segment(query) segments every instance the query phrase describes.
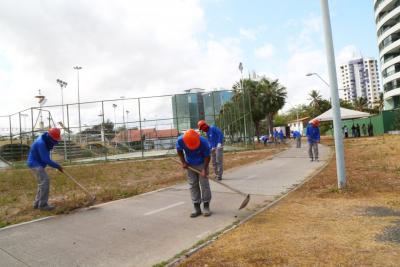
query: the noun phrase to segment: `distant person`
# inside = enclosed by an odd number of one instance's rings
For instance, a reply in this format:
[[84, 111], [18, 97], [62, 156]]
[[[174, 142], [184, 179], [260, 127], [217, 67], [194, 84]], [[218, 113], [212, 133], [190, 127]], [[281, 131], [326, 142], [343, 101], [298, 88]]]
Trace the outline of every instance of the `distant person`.
[[221, 130], [217, 126], [213, 125], [209, 126], [203, 119], [198, 122], [198, 129], [206, 133], [208, 142], [209, 142], [211, 149], [211, 159], [216, 177], [214, 177], [218, 180], [222, 180], [223, 170], [223, 152], [224, 136]]
[[37, 193], [33, 204], [33, 208], [48, 211], [52, 211], [55, 207], [49, 204], [48, 201], [49, 197], [50, 179], [45, 169], [47, 165], [51, 166], [53, 168], [57, 169], [61, 172], [63, 172], [61, 165], [51, 159], [50, 152], [53, 148], [61, 139], [60, 129], [56, 128], [51, 128], [46, 132], [39, 136], [31, 146], [28, 157], [27, 161], [27, 165], [32, 171], [37, 180], [38, 186]]
[[261, 136], [260, 140], [263, 142], [264, 146], [267, 145], [268, 140], [268, 136], [264, 135], [262, 136]]
[[298, 130], [294, 130], [296, 131], [293, 131], [293, 137], [296, 141], [296, 148], [301, 148], [301, 135], [299, 131]]
[[367, 128], [364, 122], [361, 127], [362, 129], [363, 136], [367, 136]]
[[319, 158], [318, 151], [318, 144], [320, 141], [320, 133], [319, 126], [320, 122], [318, 119], [314, 119], [309, 122], [309, 123], [306, 130], [306, 135], [308, 140], [309, 146], [309, 156], [311, 161], [319, 161], [318, 156]]
[[[202, 213], [200, 205], [203, 201], [203, 211], [204, 216], [211, 216], [210, 206], [211, 196], [211, 191], [208, 178], [208, 170], [210, 159], [210, 147], [208, 142], [205, 137], [200, 136], [194, 129], [190, 129], [185, 132], [183, 136], [178, 137], [176, 144], [176, 149], [181, 162], [184, 169], [187, 169], [187, 176], [190, 187], [191, 196], [194, 207], [194, 211], [190, 215], [192, 218], [200, 216]], [[189, 169], [189, 166], [198, 170], [200, 174]]]
[[356, 136], [356, 128], [354, 124], [353, 125], [351, 129], [352, 129], [352, 137], [355, 138]]
[[274, 138], [274, 143], [277, 144], [279, 139], [279, 134], [277, 130], [275, 129], [273, 134]]
[[283, 143], [284, 141], [284, 134], [282, 128], [279, 132], [279, 137], [280, 143]]
[[371, 123], [370, 122], [368, 126], [369, 132], [369, 136], [374, 136], [373, 129], [373, 124]]
[[342, 128], [344, 129], [344, 134], [345, 138], [348, 138], [348, 128], [346, 125]]
[[357, 122], [356, 129], [356, 136], [359, 137], [361, 136], [360, 126]]

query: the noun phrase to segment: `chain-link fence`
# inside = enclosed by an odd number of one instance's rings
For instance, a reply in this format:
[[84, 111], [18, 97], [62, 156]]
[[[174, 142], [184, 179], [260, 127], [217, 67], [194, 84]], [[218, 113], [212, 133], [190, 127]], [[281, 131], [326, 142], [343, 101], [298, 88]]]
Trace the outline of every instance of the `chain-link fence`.
[[210, 124], [215, 124], [221, 128], [225, 135], [225, 145], [228, 150], [248, 146], [253, 142], [254, 128], [251, 117], [250, 98], [240, 90], [225, 90], [206, 92], [202, 90], [189, 90], [181, 94], [134, 98], [123, 98], [108, 100], [48, 106], [34, 107], [6, 116], [0, 116], [0, 160], [4, 162], [22, 161], [26, 160], [30, 145], [38, 136], [52, 127], [62, 128], [62, 140], [53, 150], [52, 155], [55, 160], [81, 163], [108, 160], [118, 160], [136, 158], [163, 156], [169, 153], [175, 153], [174, 148], [177, 137], [186, 130], [190, 128], [196, 129], [198, 120], [204, 119]]

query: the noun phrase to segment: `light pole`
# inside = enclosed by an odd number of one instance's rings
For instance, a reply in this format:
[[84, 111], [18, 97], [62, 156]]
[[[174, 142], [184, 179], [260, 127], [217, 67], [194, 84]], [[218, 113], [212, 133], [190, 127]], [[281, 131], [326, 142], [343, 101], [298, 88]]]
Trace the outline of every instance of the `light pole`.
[[[75, 67], [72, 68], [76, 70], [77, 70], [77, 81], [78, 97], [78, 114], [79, 130], [79, 136], [81, 136], [81, 122], [80, 105], [80, 95], [79, 78], [79, 70], [80, 70], [83, 68], [79, 66], [75, 66]], [[80, 141], [81, 144], [81, 137], [79, 137]]]
[[116, 108], [117, 106], [118, 105], [114, 104], [112, 106], [114, 110], [114, 133], [116, 137], [116, 126], [117, 128], [116, 123]]
[[241, 61], [239, 64], [239, 69], [241, 73], [241, 80], [242, 98], [243, 105], [244, 127], [244, 134], [245, 144], [246, 146], [248, 142], [247, 137], [247, 132], [246, 117], [245, 100], [245, 93], [243, 85], [243, 65]]
[[123, 96], [119, 97], [122, 99], [123, 113], [123, 123], [125, 130], [126, 128], [125, 120], [125, 116], [124, 101], [125, 97]]
[[322, 11], [323, 24], [325, 44], [326, 46], [326, 55], [328, 64], [330, 87], [332, 109], [333, 111], [333, 116], [334, 134], [335, 144], [336, 160], [337, 170], [338, 188], [341, 189], [346, 187], [346, 183], [345, 164], [344, 155], [343, 138], [341, 134], [341, 121], [340, 106], [337, 79], [335, 59], [333, 44], [329, 9], [328, 0], [320, 0]]
[[306, 76], [310, 76], [308, 77], [315, 75], [316, 76], [322, 81], [329, 87], [330, 87], [328, 82], [327, 82], [317, 73], [307, 73]]
[[[56, 82], [60, 85], [61, 91], [61, 97], [62, 115], [62, 127], [64, 130], [64, 134], [65, 132], [64, 113], [64, 108], [63, 93], [63, 89], [67, 86], [67, 82], [60, 80], [62, 79], [57, 79]], [[67, 160], [67, 156], [66, 141], [64, 137], [64, 160]]]
[[42, 108], [44, 104], [45, 104], [47, 100], [44, 95], [41, 94], [41, 90], [40, 89], [38, 90], [39, 94], [34, 97], [38, 99], [39, 106], [40, 104], [40, 109], [39, 113], [40, 117], [40, 129], [43, 130], [44, 128], [43, 118], [42, 113]]
[[129, 122], [128, 115], [130, 111], [128, 110], [126, 110], [126, 125], [127, 123], [126, 129], [128, 132], [128, 147], [130, 147], [129, 142], [130, 144], [130, 137]]

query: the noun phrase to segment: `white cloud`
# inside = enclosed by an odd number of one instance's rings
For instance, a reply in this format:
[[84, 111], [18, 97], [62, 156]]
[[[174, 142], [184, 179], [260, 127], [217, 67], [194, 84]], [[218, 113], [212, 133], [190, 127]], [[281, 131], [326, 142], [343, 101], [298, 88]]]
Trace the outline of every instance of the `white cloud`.
[[347, 45], [339, 51], [337, 56], [336, 57], [337, 64], [343, 64], [353, 59], [359, 58], [362, 56], [359, 49], [354, 45]]
[[[0, 97], [0, 115], [5, 115], [36, 104], [34, 98], [39, 87], [47, 97], [49, 105], [60, 104], [61, 94], [56, 79], [61, 78], [69, 83], [64, 92], [64, 103], [77, 102], [76, 73], [72, 67], [78, 65], [84, 67], [80, 72], [81, 101], [143, 96], [175, 93], [191, 87], [205, 87], [228, 86], [232, 84], [237, 73], [237, 63], [242, 57], [238, 40], [232, 39], [204, 41], [197, 36], [205, 31], [204, 15], [199, 0], [141, 1], [120, 0], [111, 2], [104, 0], [89, 0], [77, 2], [44, 0], [39, 2], [26, 0], [16, 3], [11, 0], [3, 0], [0, 4], [0, 60], [8, 63], [0, 65], [0, 93], [8, 97]], [[96, 120], [100, 107], [87, 107], [87, 111], [82, 114]], [[54, 111], [54, 116], [60, 116], [60, 112]]]
[[239, 30], [240, 37], [244, 39], [253, 40], [253, 41], [258, 39], [258, 35], [259, 35], [266, 31], [266, 26], [262, 25], [261, 26], [254, 28], [245, 28], [241, 27]]
[[268, 43], [256, 49], [254, 53], [257, 58], [263, 59], [267, 59], [271, 58], [274, 54], [274, 51], [275, 49], [273, 45]]

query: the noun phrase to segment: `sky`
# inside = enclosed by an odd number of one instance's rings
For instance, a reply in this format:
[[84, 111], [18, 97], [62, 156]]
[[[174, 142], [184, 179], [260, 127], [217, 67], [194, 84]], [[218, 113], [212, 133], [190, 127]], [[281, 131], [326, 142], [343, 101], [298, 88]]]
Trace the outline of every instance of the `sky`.
[[[77, 103], [77, 74], [73, 66], [80, 66], [80, 102], [112, 99], [180, 93], [187, 88], [229, 88], [240, 79], [239, 62], [243, 62], [245, 75], [254, 72], [280, 81], [288, 90], [287, 108], [309, 101], [307, 96], [311, 89], [319, 90], [324, 97], [329, 97], [329, 89], [317, 76], [305, 77], [306, 73], [315, 72], [328, 81], [320, 2], [319, 0], [289, 0], [283, 1], [261, 0], [244, 1], [232, 0], [113, 0], [0, 0], [0, 115], [8, 115], [38, 104], [34, 97], [40, 88], [48, 100], [46, 105], [56, 105], [61, 103], [61, 90], [56, 80], [61, 79], [69, 83], [64, 90], [64, 103]], [[359, 55], [378, 58], [378, 52], [372, 0], [329, 0], [336, 61], [339, 65]], [[87, 108], [81, 116], [97, 118], [99, 107]], [[157, 111], [157, 106], [149, 103], [146, 107], [153, 106], [153, 111]]]

